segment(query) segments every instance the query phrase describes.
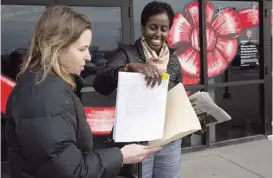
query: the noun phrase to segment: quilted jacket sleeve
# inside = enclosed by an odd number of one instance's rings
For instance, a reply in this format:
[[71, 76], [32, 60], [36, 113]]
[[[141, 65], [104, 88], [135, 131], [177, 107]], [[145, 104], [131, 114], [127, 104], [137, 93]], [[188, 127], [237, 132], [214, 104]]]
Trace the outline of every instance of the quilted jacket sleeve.
[[93, 88], [98, 92], [104, 95], [108, 95], [112, 93], [117, 87], [118, 77], [118, 72], [121, 70], [123, 70], [123, 68], [128, 62], [126, 54], [124, 50], [123, 49], [119, 49], [109, 60], [105, 69], [104, 69], [99, 73], [97, 75], [95, 79], [93, 84]]
[[182, 68], [180, 63], [176, 56], [173, 56], [176, 58], [175, 62], [176, 60], [175, 70], [177, 74], [176, 79], [176, 85], [180, 83], [180, 82], [183, 83], [183, 81]]
[[[122, 155], [120, 149], [116, 148], [103, 149], [94, 151], [92, 145], [88, 151], [81, 150], [77, 145], [77, 121], [72, 104], [71, 98], [66, 95], [72, 95], [72, 91], [68, 94], [63, 91], [62, 87], [59, 87], [57, 81], [52, 84], [43, 86], [38, 89], [31, 87], [25, 90], [21, 90], [20, 95], [14, 95], [11, 106], [13, 118], [6, 126], [6, 137], [9, 145], [14, 145], [14, 141], [20, 145], [20, 154], [26, 162], [26, 164], [30, 169], [29, 171], [34, 173], [35, 177], [44, 178], [111, 178], [119, 174], [122, 164]], [[81, 130], [82, 135], [83, 134], [92, 136], [90, 130]], [[48, 92], [45, 98], [45, 91]], [[28, 102], [24, 102], [29, 98]]]
[[19, 139], [22, 144], [23, 155], [32, 165], [41, 165], [37, 172], [37, 176], [41, 178], [71, 178], [69, 177], [78, 178], [110, 178], [117, 175], [120, 170], [122, 163], [122, 155], [119, 149], [115, 148], [107, 149], [85, 153], [82, 152], [77, 148], [75, 138], [75, 132], [72, 132], [73, 128], [70, 122], [72, 115], [68, 113], [64, 113], [50, 118], [45, 118], [25, 119], [18, 123], [17, 133], [20, 133]]

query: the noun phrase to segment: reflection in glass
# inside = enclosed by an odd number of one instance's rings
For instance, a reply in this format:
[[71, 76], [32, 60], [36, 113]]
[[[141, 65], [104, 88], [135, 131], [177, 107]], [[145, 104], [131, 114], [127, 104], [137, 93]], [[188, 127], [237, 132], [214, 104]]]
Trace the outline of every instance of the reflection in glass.
[[214, 136], [216, 136], [216, 142], [225, 140], [238, 138], [260, 134], [262, 134], [262, 130], [263, 126], [261, 118], [260, 106], [259, 85], [251, 85], [248, 86], [229, 87], [229, 91], [231, 96], [229, 99], [224, 98], [223, 95], [225, 93], [224, 88], [215, 88], [214, 91], [215, 103], [220, 107], [226, 111], [232, 118], [230, 121], [222, 123], [216, 125], [216, 132]]
[[[211, 41], [214, 36], [218, 40], [215, 46], [219, 53], [210, 54], [209, 47], [212, 45], [207, 44], [208, 53], [207, 57], [208, 63], [208, 76], [214, 78], [215, 83], [223, 82], [240, 81], [259, 79], [260, 66], [259, 47], [259, 3], [254, 1], [249, 2], [223, 1], [208, 1], [206, 4], [206, 8], [207, 22], [211, 20], [211, 23], [207, 23], [207, 29], [213, 28], [216, 35], [207, 35], [207, 41]], [[210, 76], [210, 71], [213, 72], [211, 64], [220, 64]], [[208, 14], [215, 14], [212, 16]]]
[[86, 85], [91, 87], [96, 73], [102, 69], [106, 64], [108, 58], [114, 51], [116, 49], [122, 44], [122, 40], [121, 9], [120, 7], [89, 7], [71, 6], [76, 11], [87, 15], [92, 22], [93, 25], [92, 42], [90, 49], [90, 52], [92, 56], [91, 62], [86, 65], [85, 69], [82, 73], [81, 76], [86, 79]]
[[28, 48], [34, 26], [36, 23], [38, 19], [45, 9], [47, 7], [43, 6], [39, 6], [7, 5], [2, 5], [1, 8], [1, 15], [2, 13], [1, 19], [2, 23], [1, 21], [1, 33], [2, 45], [1, 50], [7, 53], [11, 53], [13, 49], [18, 48]]
[[92, 48], [91, 50], [96, 51], [111, 51], [116, 49], [122, 42], [122, 34], [121, 27], [122, 29], [121, 20], [121, 8], [119, 7], [78, 7], [72, 6], [72, 8], [76, 11], [84, 14], [88, 16], [92, 22], [93, 26]]
[[107, 60], [113, 53], [122, 43], [122, 37], [121, 7], [87, 7], [71, 6], [76, 11], [82, 13], [88, 16], [92, 22], [93, 26], [92, 35], [92, 43], [90, 48], [90, 52], [92, 56], [91, 62], [87, 64], [84, 70], [81, 75], [85, 80], [85, 88], [82, 94], [82, 101], [85, 106], [104, 107], [111, 106], [115, 106], [115, 95], [114, 93], [109, 96], [105, 96], [95, 92], [92, 86], [94, 80], [97, 72], [99, 72], [106, 64]]
[[2, 53], [1, 54], [1, 64], [2, 73], [7, 76], [15, 80], [17, 74], [19, 70], [19, 65], [21, 64], [22, 56], [25, 54], [30, 42], [33, 29], [38, 19], [43, 12], [47, 8], [44, 6], [40, 6], [6, 5], [2, 5], [1, 8], [1, 27], [1, 44], [2, 42], [1, 49]]

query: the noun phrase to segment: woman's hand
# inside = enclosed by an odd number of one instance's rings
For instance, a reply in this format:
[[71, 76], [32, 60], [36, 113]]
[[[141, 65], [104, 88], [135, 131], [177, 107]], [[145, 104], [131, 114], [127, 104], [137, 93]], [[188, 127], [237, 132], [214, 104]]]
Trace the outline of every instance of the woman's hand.
[[146, 148], [148, 147], [146, 146], [135, 144], [130, 144], [125, 146], [124, 146], [121, 150], [123, 157], [123, 164], [133, 164], [141, 162], [150, 154], [157, 151], [161, 150], [161, 147]]
[[145, 78], [147, 82], [147, 86], [149, 86], [153, 87], [157, 84], [160, 85], [161, 83], [161, 75], [159, 71], [156, 66], [149, 64], [144, 64], [132, 63], [127, 65], [130, 71], [141, 73], [145, 75]]

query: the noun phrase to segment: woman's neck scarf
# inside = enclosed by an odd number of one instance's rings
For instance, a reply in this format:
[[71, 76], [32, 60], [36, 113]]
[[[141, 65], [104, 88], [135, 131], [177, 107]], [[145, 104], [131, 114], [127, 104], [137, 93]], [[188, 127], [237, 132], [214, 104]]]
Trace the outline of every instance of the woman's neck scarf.
[[140, 39], [143, 49], [146, 60], [147, 63], [150, 64], [155, 65], [158, 69], [160, 73], [161, 74], [167, 71], [167, 64], [168, 66], [170, 52], [167, 44], [165, 42], [163, 45], [158, 54], [153, 50], [150, 48], [145, 39], [145, 38], [142, 37], [141, 40]]

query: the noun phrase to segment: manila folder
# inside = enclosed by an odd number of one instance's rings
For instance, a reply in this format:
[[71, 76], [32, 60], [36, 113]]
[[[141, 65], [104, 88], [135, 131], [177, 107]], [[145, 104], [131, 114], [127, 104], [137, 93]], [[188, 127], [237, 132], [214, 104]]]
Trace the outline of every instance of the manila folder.
[[190, 102], [184, 87], [182, 83], [179, 83], [172, 89], [168, 92], [166, 112], [166, 116], [165, 121], [163, 138], [158, 140], [149, 141], [149, 147], [160, 146], [162, 146], [171, 142], [182, 138], [199, 130], [201, 130], [201, 126], [198, 118]]

